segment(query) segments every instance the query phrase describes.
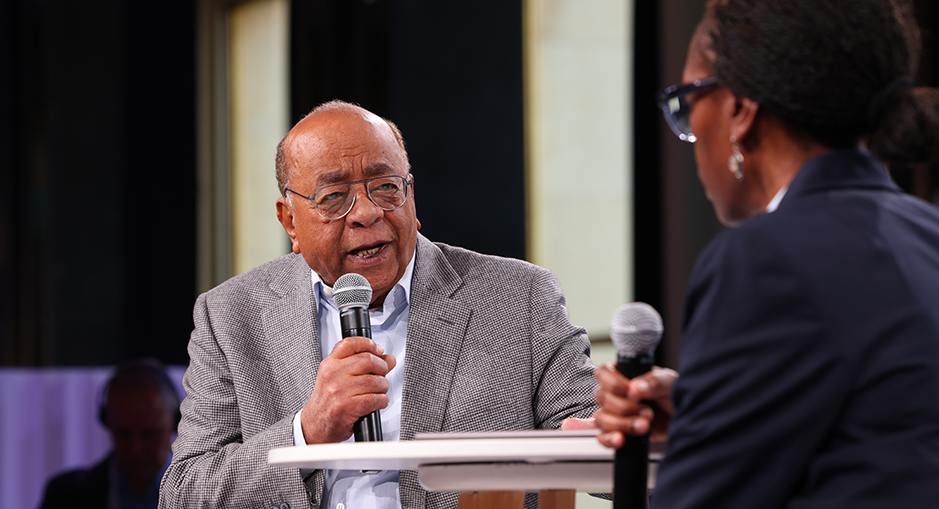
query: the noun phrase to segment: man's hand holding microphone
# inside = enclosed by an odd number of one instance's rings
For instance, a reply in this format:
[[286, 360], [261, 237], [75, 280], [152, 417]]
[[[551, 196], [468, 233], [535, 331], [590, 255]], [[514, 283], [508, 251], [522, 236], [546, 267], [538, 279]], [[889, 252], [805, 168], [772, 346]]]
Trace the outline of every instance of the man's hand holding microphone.
[[340, 323], [343, 338], [320, 364], [312, 393], [301, 413], [301, 424], [305, 441], [309, 444], [342, 442], [355, 434], [357, 441], [382, 441], [379, 411], [390, 403], [388, 395], [389, 383], [385, 376], [396, 366], [396, 359], [372, 340], [368, 311], [372, 290], [366, 278], [358, 274], [350, 273], [339, 277], [333, 287], [333, 297], [340, 311]]

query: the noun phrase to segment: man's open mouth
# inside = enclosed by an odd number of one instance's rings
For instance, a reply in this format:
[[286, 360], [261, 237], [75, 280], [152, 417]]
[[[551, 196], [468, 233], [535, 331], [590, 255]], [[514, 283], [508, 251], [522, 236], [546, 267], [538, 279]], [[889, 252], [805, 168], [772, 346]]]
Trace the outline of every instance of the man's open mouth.
[[362, 258], [366, 258], [375, 255], [385, 244], [381, 244], [371, 248], [365, 249], [360, 250], [352, 252], [353, 255]]

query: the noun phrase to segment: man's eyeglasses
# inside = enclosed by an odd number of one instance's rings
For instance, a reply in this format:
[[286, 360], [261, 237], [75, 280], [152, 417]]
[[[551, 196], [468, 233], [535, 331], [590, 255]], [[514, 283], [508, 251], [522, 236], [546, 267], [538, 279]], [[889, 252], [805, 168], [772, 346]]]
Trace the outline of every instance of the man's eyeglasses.
[[391, 175], [325, 186], [317, 190], [313, 197], [306, 196], [288, 188], [284, 190], [313, 202], [315, 209], [320, 216], [330, 220], [343, 218], [352, 208], [356, 198], [354, 184], [365, 183], [368, 198], [377, 206], [383, 210], [390, 211], [400, 208], [406, 201], [408, 194], [408, 186], [413, 182], [403, 177], [396, 175]]
[[700, 80], [696, 80], [687, 84], [671, 86], [660, 92], [657, 97], [657, 102], [663, 113], [668, 124], [672, 130], [681, 140], [694, 143], [697, 137], [692, 133], [689, 123], [689, 118], [691, 110], [691, 105], [686, 99], [687, 94], [694, 92], [701, 91], [716, 85], [718, 82], [715, 76]]

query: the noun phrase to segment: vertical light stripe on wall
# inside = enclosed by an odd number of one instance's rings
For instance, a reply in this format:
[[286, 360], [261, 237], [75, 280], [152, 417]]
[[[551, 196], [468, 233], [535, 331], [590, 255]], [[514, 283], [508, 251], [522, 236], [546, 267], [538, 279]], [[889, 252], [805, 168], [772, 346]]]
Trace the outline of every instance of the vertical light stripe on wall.
[[288, 72], [289, 30], [289, 0], [252, 0], [234, 5], [229, 14], [229, 58], [231, 105], [232, 215], [233, 273], [238, 274], [287, 252], [290, 248], [286, 235], [276, 219], [275, 201], [279, 195], [274, 174], [276, 146], [288, 130], [289, 76]]
[[612, 311], [632, 298], [632, 155], [631, 92], [629, 74], [632, 64], [632, 0], [525, 0], [525, 84], [528, 229], [527, 249], [529, 260], [552, 270], [557, 275], [565, 291], [573, 323], [586, 327], [592, 339], [607, 338]]

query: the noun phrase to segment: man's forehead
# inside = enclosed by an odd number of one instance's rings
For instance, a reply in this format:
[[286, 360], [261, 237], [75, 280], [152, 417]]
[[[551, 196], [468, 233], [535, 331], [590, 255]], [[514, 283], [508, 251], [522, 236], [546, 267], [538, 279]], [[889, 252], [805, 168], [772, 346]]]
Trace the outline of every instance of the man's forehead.
[[294, 146], [287, 153], [287, 162], [292, 171], [312, 176], [318, 181], [327, 183], [342, 182], [358, 171], [365, 178], [390, 174], [397, 174], [407, 170], [407, 163], [395, 145], [375, 143], [354, 147], [346, 147], [323, 143], [323, 140], [314, 138], [306, 140], [296, 140]]
[[[319, 186], [345, 182], [353, 179], [353, 168], [339, 168], [335, 169], [321, 168], [316, 172], [315, 179], [315, 183]], [[399, 173], [394, 167], [389, 164], [380, 162], [378, 163], [370, 164], [363, 167], [360, 174], [362, 178], [369, 178], [390, 175], [395, 175]], [[308, 168], [308, 170], [316, 170], [313, 168]], [[301, 166], [300, 171], [305, 171]]]
[[356, 171], [361, 171], [365, 178], [398, 173], [407, 169], [406, 157], [402, 152], [389, 126], [383, 119], [367, 112], [369, 118], [356, 112], [338, 111], [329, 111], [316, 115], [323, 118], [304, 119], [292, 130], [285, 146], [288, 166], [301, 174], [314, 175], [317, 183], [327, 184], [345, 181]]

